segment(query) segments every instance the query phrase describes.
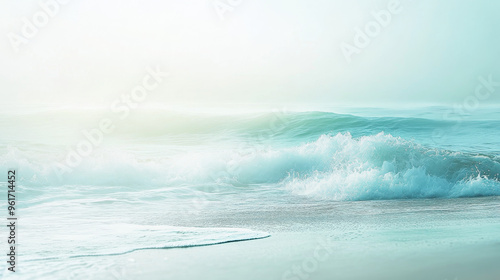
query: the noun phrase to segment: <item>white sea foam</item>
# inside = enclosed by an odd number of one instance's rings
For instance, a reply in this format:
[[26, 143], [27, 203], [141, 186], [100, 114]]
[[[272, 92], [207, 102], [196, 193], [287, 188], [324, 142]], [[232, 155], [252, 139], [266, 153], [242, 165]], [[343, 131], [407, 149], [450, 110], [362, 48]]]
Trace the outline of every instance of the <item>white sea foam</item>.
[[164, 156], [160, 154], [148, 155], [139, 155], [117, 149], [98, 151], [71, 172], [60, 177], [39, 158], [30, 161], [26, 152], [11, 148], [1, 160], [0, 166], [19, 166], [21, 179], [20, 183], [36, 189], [52, 185], [126, 186], [140, 189], [156, 187], [184, 186], [204, 184], [221, 185], [228, 187], [255, 184], [273, 185], [277, 188], [283, 188], [297, 194], [336, 200], [357, 200], [481, 196], [500, 195], [500, 161], [497, 156], [465, 153], [426, 147], [404, 139], [383, 133], [355, 138], [348, 133], [340, 133], [334, 136], [324, 135], [315, 141], [289, 147], [261, 146], [242, 148], [237, 146], [193, 151], [187, 150]]

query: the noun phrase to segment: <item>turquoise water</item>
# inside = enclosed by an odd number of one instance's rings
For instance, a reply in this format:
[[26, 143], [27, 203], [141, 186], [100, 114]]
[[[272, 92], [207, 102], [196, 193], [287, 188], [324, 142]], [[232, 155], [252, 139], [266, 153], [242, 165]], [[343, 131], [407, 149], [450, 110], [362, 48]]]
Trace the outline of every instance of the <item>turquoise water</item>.
[[[364, 108], [340, 108], [316, 110], [234, 111], [206, 111], [138, 110], [123, 120], [104, 109], [45, 109], [5, 112], [0, 114], [0, 170], [16, 168], [19, 174], [18, 187], [21, 275], [26, 279], [47, 278], [75, 259], [118, 255], [142, 249], [188, 247], [264, 238], [272, 235], [277, 227], [297, 227], [295, 217], [303, 215], [308, 218], [298, 218], [302, 230], [315, 223], [315, 217], [323, 223], [325, 213], [338, 213], [342, 223], [355, 213], [373, 213], [373, 218], [362, 221], [368, 230], [372, 224], [386, 224], [391, 219], [404, 226], [405, 213], [414, 211], [404, 201], [424, 201], [419, 211], [433, 211], [446, 200], [445, 216], [431, 222], [438, 228], [448, 219], [456, 219], [455, 207], [473, 203], [477, 212], [445, 226], [447, 236], [456, 230], [484, 229], [484, 241], [497, 241], [498, 225], [497, 197], [500, 193], [500, 110], [491, 107], [462, 112], [446, 107], [390, 109]], [[102, 118], [112, 119], [114, 131], [94, 138], [96, 145], [85, 135], [94, 132]], [[410, 228], [397, 243], [427, 244], [419, 229]], [[343, 238], [354, 239], [349, 234], [332, 232], [340, 243]], [[88, 154], [77, 152], [86, 141], [91, 150]], [[258, 222], [255, 217], [262, 217], [262, 210], [272, 214]], [[68, 155], [76, 152], [78, 160], [68, 161]], [[59, 267], [46, 266], [54, 260], [63, 265]], [[388, 238], [397, 231], [387, 226]], [[374, 204], [384, 215], [375, 216]], [[321, 224], [321, 231], [328, 231], [329, 224]], [[469, 200], [479, 197], [491, 197], [491, 200]], [[83, 263], [77, 270], [86, 275]], [[380, 236], [372, 237], [378, 243]]]

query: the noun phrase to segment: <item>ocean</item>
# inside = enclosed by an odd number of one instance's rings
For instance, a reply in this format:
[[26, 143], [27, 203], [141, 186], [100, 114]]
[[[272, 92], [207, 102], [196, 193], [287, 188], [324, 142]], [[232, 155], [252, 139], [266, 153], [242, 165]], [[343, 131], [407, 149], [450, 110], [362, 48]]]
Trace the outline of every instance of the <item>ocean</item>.
[[[0, 171], [0, 187], [7, 190], [7, 170], [16, 170], [17, 274], [8, 272], [9, 263], [3, 261], [3, 279], [139, 279], [138, 272], [129, 268], [150, 254], [160, 254], [156, 249], [178, 256], [162, 260], [163, 271], [150, 272], [148, 279], [301, 279], [388, 279], [389, 268], [383, 266], [369, 277], [352, 271], [356, 263], [368, 263], [384, 252], [397, 259], [418, 255], [430, 259], [442, 260], [447, 250], [465, 250], [464, 260], [481, 252], [478, 248], [498, 248], [500, 244], [500, 112], [497, 107], [456, 107], [433, 106], [388, 108], [322, 107], [311, 109], [278, 108], [269, 110], [241, 109], [192, 110], [169, 108], [139, 108], [127, 115], [117, 114], [104, 108], [57, 108], [53, 107], [10, 109], [0, 112]], [[330, 244], [335, 258], [328, 261], [339, 265], [303, 265], [317, 244]], [[221, 255], [210, 254], [231, 248], [238, 252], [232, 260], [221, 261]], [[469, 279], [446, 271], [425, 279]], [[414, 279], [418, 273], [403, 270], [394, 276]], [[191, 263], [189, 259], [217, 263], [214, 267]], [[4, 251], [8, 249], [6, 227], [2, 231]], [[495, 279], [496, 270], [475, 279]], [[301, 274], [290, 268], [297, 264], [305, 269]], [[7, 219], [7, 199], [0, 204]], [[225, 262], [233, 276], [223, 274]], [[235, 246], [246, 246], [246, 254]], [[478, 275], [472, 266], [469, 273]], [[497, 263], [499, 255], [492, 253]]]

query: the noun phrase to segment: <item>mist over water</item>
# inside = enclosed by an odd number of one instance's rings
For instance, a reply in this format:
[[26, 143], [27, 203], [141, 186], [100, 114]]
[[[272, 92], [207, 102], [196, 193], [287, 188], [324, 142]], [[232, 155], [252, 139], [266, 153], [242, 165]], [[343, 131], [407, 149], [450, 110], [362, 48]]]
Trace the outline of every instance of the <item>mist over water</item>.
[[[0, 5], [0, 32], [4, 39], [0, 47], [0, 170], [16, 170], [16, 213], [18, 217], [15, 234], [18, 273], [9, 273], [5, 260], [0, 263], [0, 279], [224, 279], [229, 278], [253, 279], [496, 279], [500, 230], [500, 35], [500, 1], [402, 0], [322, 1], [309, 2], [280, 0], [102, 1], [33, 0], [29, 1], [3, 1]], [[318, 241], [331, 244], [324, 262], [310, 256]], [[5, 173], [0, 176], [0, 188], [9, 189]], [[455, 275], [438, 274], [436, 267], [445, 267]], [[6, 210], [11, 201], [3, 199], [0, 208]], [[300, 265], [307, 274], [295, 273]], [[454, 256], [456, 247], [463, 252]]]

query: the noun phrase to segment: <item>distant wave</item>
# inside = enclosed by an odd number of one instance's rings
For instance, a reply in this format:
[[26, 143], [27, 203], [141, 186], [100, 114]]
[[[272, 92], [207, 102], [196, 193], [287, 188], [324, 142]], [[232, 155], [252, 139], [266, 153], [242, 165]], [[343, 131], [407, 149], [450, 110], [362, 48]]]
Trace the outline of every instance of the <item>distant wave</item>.
[[141, 138], [148, 138], [169, 135], [179, 135], [194, 134], [199, 135], [228, 133], [232, 136], [255, 137], [261, 137], [264, 133], [265, 137], [283, 137], [288, 139], [312, 136], [317, 137], [330, 131], [345, 132], [350, 132], [355, 136], [357, 131], [365, 133], [372, 128], [380, 131], [380, 127], [387, 131], [395, 128], [404, 130], [411, 129], [417, 129], [428, 130], [453, 124], [453, 121], [440, 119], [391, 117], [364, 117], [348, 114], [340, 114], [328, 112], [267, 112], [234, 114], [230, 115], [164, 111], [144, 111], [128, 118], [122, 124], [120, 119], [106, 111], [91, 112], [91, 118], [88, 111], [50, 111], [10, 116], [0, 114], [0, 121], [5, 119], [4, 124], [11, 124], [18, 128], [21, 124], [25, 129], [33, 129], [42, 128], [48, 133], [56, 129], [67, 129], [74, 130], [74, 126], [83, 125], [87, 128], [97, 125], [99, 119], [105, 117], [114, 120], [117, 125], [114, 136], [131, 136]]

